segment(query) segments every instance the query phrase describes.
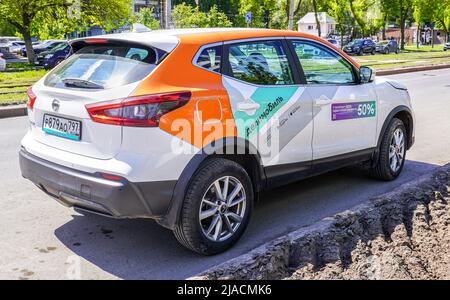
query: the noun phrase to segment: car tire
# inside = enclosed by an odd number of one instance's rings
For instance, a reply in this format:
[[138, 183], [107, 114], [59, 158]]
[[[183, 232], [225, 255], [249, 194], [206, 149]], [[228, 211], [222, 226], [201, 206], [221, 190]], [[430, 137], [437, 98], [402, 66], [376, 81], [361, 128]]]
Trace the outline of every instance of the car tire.
[[371, 55], [375, 55], [376, 54], [376, 50], [374, 48], [371, 52]]
[[396, 179], [402, 171], [404, 165], [406, 154], [406, 150], [408, 143], [408, 135], [404, 123], [399, 119], [393, 117], [382, 137], [377, 160], [376, 165], [369, 169], [369, 174], [374, 178], [388, 181]]
[[360, 51], [359, 49], [358, 56], [363, 56], [364, 53], [362, 49]]
[[400, 53], [399, 49], [396, 49], [395, 53], [398, 54]]
[[384, 52], [384, 54], [390, 54], [390, 51], [387, 47]]
[[[253, 191], [251, 179], [242, 166], [230, 160], [219, 158], [211, 158], [204, 162], [192, 178], [187, 189], [178, 222], [174, 230], [175, 236], [180, 243], [187, 248], [202, 255], [211, 255], [223, 252], [236, 243], [245, 231], [249, 221], [253, 206]], [[226, 203], [240, 184], [241, 188], [231, 202], [236, 202], [240, 200], [239, 204]], [[227, 197], [218, 197], [216, 183], [219, 183], [220, 190], [219, 194], [227, 193]], [[226, 178], [228, 178], [227, 190], [225, 186]]]

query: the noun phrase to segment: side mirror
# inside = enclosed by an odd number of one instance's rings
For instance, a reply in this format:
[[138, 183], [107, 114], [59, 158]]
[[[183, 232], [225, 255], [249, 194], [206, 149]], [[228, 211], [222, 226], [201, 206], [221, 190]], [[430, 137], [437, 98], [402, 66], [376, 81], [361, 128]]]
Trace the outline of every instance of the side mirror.
[[360, 78], [360, 82], [363, 83], [369, 83], [374, 81], [375, 77], [375, 70], [374, 72], [371, 68], [364, 66], [362, 66], [359, 71]]

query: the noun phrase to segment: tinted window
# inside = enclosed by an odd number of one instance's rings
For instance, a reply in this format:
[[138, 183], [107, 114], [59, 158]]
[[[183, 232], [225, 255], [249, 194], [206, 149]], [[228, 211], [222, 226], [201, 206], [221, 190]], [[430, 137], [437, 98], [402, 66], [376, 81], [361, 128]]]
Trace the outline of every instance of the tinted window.
[[137, 48], [127, 46], [105, 45], [93, 45], [82, 48], [49, 74], [45, 81], [45, 85], [56, 87], [69, 87], [65, 82], [69, 79], [76, 79], [93, 83], [100, 86], [105, 89], [118, 86], [124, 85], [141, 80], [151, 72], [155, 67], [156, 53], [153, 49]]
[[229, 64], [229, 75], [237, 79], [251, 83], [263, 85], [285, 85], [294, 83], [292, 72], [281, 42], [279, 41], [257, 41], [238, 44], [233, 44], [229, 46], [228, 62]]
[[312, 84], [348, 84], [356, 82], [352, 66], [342, 57], [336, 53], [324, 47], [315, 44], [299, 41], [297, 42], [292, 42], [296, 54], [304, 71], [307, 83]]
[[221, 46], [214, 46], [216, 47], [207, 48], [202, 51], [197, 59], [196, 64], [201, 67], [215, 72], [220, 72], [222, 51], [221, 52], [222, 48]]

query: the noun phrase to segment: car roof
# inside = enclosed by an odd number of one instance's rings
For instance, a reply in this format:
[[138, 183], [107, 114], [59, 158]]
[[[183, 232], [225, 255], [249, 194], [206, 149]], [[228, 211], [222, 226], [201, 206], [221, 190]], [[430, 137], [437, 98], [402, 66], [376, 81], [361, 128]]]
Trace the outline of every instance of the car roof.
[[78, 48], [78, 44], [88, 40], [95, 40], [106, 39], [112, 41], [128, 41], [157, 48], [170, 53], [179, 43], [188, 44], [199, 47], [203, 45], [236, 40], [256, 38], [287, 37], [295, 37], [306, 38], [322, 42], [336, 48], [343, 55], [357, 66], [359, 66], [354, 60], [330, 43], [316, 36], [302, 32], [286, 30], [267, 29], [255, 28], [192, 28], [188, 29], [171, 29], [155, 30], [143, 32], [129, 32], [96, 36], [75, 39], [69, 42], [74, 49]]
[[146, 32], [131, 32], [103, 35], [76, 39], [70, 42], [73, 44], [80, 41], [92, 39], [101, 39], [118, 40], [131, 41], [159, 48], [165, 51], [169, 52], [174, 49], [179, 42], [194, 43], [200, 45], [224, 41], [230, 40], [262, 37], [289, 36], [305, 37], [309, 38], [318, 39], [317, 37], [304, 33], [285, 30], [260, 29], [254, 28], [193, 28], [191, 29], [180, 29], [154, 30]]

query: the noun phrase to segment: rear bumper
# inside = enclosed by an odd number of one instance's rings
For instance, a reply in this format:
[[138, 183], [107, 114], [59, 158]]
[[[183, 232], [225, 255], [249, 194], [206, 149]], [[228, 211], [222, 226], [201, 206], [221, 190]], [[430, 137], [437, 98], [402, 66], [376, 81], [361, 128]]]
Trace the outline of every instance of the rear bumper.
[[95, 173], [87, 173], [59, 165], [42, 159], [29, 153], [22, 147], [19, 156], [21, 172], [23, 176], [31, 181], [47, 194], [59, 201], [63, 205], [115, 218], [148, 218], [159, 219], [165, 216], [169, 208], [176, 181], [165, 181], [134, 183], [123, 178], [118, 181], [108, 180]]

